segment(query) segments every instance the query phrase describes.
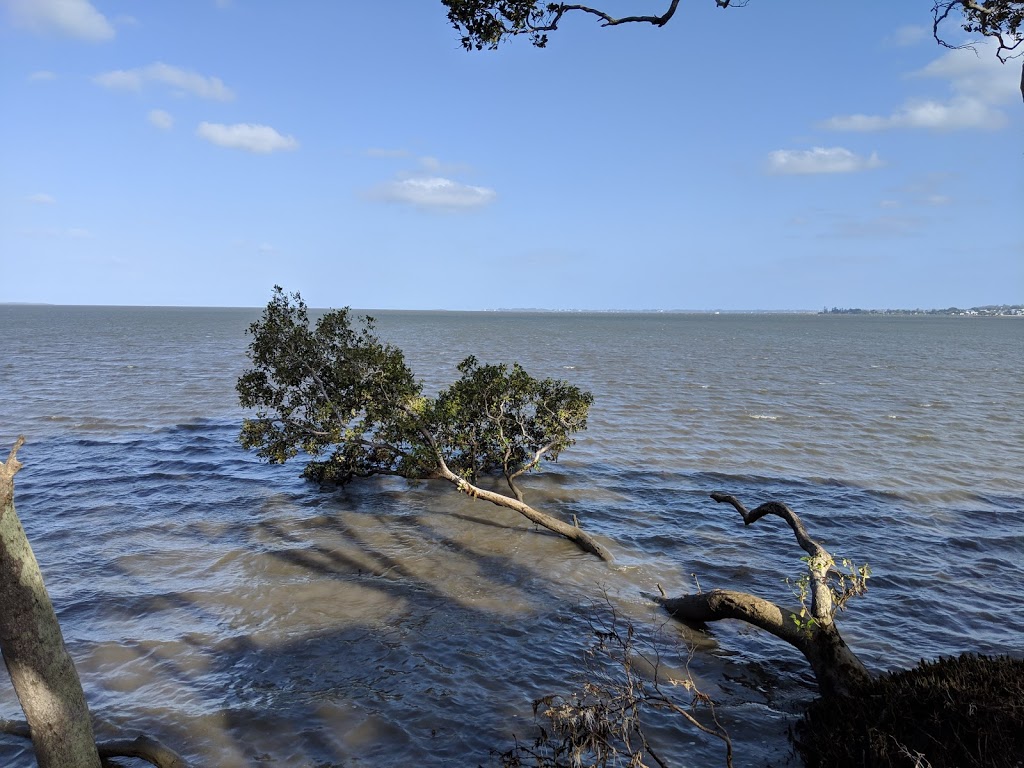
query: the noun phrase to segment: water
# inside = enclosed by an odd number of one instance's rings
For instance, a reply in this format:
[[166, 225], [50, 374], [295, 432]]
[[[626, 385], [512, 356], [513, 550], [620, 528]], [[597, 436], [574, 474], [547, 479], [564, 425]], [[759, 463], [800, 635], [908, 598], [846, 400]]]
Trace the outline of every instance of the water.
[[[753, 504], [772, 498], [789, 502], [832, 553], [871, 563], [870, 591], [841, 617], [843, 635], [873, 670], [964, 651], [1023, 654], [1024, 627], [1024, 322], [1008, 318], [456, 313], [378, 313], [379, 334], [402, 347], [430, 389], [452, 380], [455, 364], [470, 353], [487, 362], [516, 359], [535, 375], [563, 377], [595, 393], [590, 430], [528, 486], [527, 501], [567, 519], [574, 514], [617, 555], [610, 568], [509, 513], [431, 485], [379, 479], [332, 491], [304, 483], [298, 465], [263, 466], [234, 442], [241, 417], [232, 386], [245, 364], [245, 329], [256, 310], [33, 307], [0, 306], [0, 443], [26, 433], [16, 497], [102, 734], [150, 731], [202, 766], [376, 766], [489, 764], [489, 752], [532, 737], [532, 699], [577, 690], [594, 614], [611, 606], [657, 646], [668, 669], [688, 667], [700, 686], [715, 697], [742, 766], [791, 765], [786, 724], [815, 691], [799, 655], [761, 632], [730, 623], [700, 634], [665, 620], [648, 598], [661, 585], [670, 595], [712, 586], [744, 589], [791, 604], [786, 578], [799, 575], [799, 555], [790, 533], [772, 519], [745, 530], [736, 513], [707, 499], [712, 490], [726, 490]], [[675, 766], [722, 765], [722, 748], [683, 724], [655, 720], [651, 728]], [[23, 743], [2, 739], [0, 765], [34, 765]], [[0, 678], [0, 717], [21, 716], [8, 680]]]

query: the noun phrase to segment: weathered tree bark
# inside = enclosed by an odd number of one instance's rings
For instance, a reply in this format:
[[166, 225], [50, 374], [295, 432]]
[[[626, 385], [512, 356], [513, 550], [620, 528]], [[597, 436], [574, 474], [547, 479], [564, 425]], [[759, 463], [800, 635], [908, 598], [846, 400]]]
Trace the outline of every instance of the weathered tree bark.
[[798, 623], [795, 612], [784, 610], [774, 603], [747, 593], [728, 590], [715, 590], [674, 598], [662, 598], [661, 603], [671, 615], [683, 621], [706, 622], [728, 619], [737, 619], [758, 627], [785, 641], [801, 651], [811, 666], [823, 696], [850, 695], [857, 687], [870, 679], [870, 674], [842, 638], [834, 623], [835, 606], [827, 579], [834, 565], [833, 557], [808, 534], [798, 516], [785, 504], [768, 502], [749, 512], [734, 496], [716, 493], [710, 496], [717, 502], [727, 502], [738, 510], [746, 525], [750, 525], [770, 513], [784, 518], [792, 529], [801, 548], [808, 553], [809, 587], [811, 601], [809, 622]]
[[570, 540], [582, 550], [592, 554], [605, 561], [612, 562], [614, 558], [609, 551], [576, 525], [570, 525], [535, 509], [518, 499], [477, 487], [451, 471], [442, 459], [439, 470], [439, 476], [456, 486], [463, 493], [518, 512], [534, 523], [541, 526]]
[[100, 768], [100, 760], [95, 744], [89, 712], [78, 675], [64, 642], [60, 627], [35, 557], [15, 510], [13, 496], [13, 477], [22, 466], [15, 456], [25, 439], [19, 437], [6, 462], [0, 465], [0, 649], [31, 731], [39, 768]]
[[15, 456], [25, 440], [19, 436], [6, 462], [0, 464], [0, 649], [27, 721], [0, 721], [0, 732], [32, 739], [39, 768], [101, 768], [101, 761], [111, 757], [139, 757], [161, 768], [187, 768], [186, 760], [160, 742], [146, 735], [96, 744], [91, 724], [91, 718], [79, 677], [64, 643], [61, 630], [34, 554], [15, 510], [13, 477], [22, 466]]

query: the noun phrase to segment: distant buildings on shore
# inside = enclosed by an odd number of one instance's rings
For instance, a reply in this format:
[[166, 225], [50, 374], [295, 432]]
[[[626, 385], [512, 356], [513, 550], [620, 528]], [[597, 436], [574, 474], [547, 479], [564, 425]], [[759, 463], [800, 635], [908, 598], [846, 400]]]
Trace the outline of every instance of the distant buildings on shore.
[[937, 315], [960, 316], [1024, 316], [1024, 305], [989, 305], [965, 309], [954, 307], [942, 309], [870, 309], [826, 307], [818, 314], [861, 314], [884, 315]]

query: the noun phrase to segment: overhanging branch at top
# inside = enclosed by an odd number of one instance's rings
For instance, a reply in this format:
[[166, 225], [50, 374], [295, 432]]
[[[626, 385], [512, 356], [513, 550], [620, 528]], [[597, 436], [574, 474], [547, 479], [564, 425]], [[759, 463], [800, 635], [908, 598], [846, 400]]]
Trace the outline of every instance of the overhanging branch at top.
[[[599, 8], [583, 4], [543, 3], [538, 0], [442, 0], [448, 11], [448, 18], [453, 27], [461, 33], [461, 44], [468, 50], [495, 49], [509, 37], [526, 34], [536, 47], [546, 47], [548, 33], [556, 30], [565, 14], [575, 12], [591, 15], [601, 20], [601, 26], [615, 26], [632, 23], [645, 23], [660, 27], [666, 25], [676, 13], [680, 0], [671, 0], [663, 13], [641, 14], [617, 17]], [[721, 8], [746, 4], [746, 0], [713, 0]]]

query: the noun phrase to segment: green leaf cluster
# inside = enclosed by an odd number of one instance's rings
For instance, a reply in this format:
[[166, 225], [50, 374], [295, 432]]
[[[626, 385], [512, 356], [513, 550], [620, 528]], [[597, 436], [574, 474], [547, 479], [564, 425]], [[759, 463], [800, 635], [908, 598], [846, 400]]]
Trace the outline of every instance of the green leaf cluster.
[[543, 48], [547, 43], [546, 31], [560, 10], [562, 4], [541, 2], [537, 0], [442, 0], [447, 9], [448, 21], [461, 34], [460, 43], [467, 50], [497, 49], [507, 38], [522, 34], [528, 34], [533, 45]]
[[353, 319], [348, 309], [328, 311], [311, 327], [308, 309], [298, 293], [288, 294], [277, 285], [260, 319], [250, 325], [249, 366], [236, 383], [241, 406], [255, 410], [255, 416], [244, 419], [239, 442], [270, 462], [282, 463], [304, 452], [311, 458], [303, 474], [312, 479], [344, 484], [357, 477], [385, 474], [414, 479], [439, 478], [443, 466], [470, 482], [487, 473], [502, 473], [512, 487], [515, 479], [547, 460], [557, 460], [560, 452], [574, 443], [573, 434], [585, 429], [592, 395], [562, 380], [533, 378], [518, 365], [483, 365], [470, 356], [457, 367], [461, 377], [434, 398], [423, 397], [421, 385], [406, 362], [402, 351], [377, 339], [372, 318]]
[[564, 381], [552, 379], [539, 380], [531, 376], [518, 364], [481, 365], [475, 357], [470, 356], [457, 366], [462, 377], [439, 394], [433, 405], [433, 426], [446, 463], [453, 471], [471, 481], [486, 473], [500, 473], [511, 481], [523, 473], [537, 468], [543, 459], [556, 461], [562, 450], [574, 444], [573, 434], [586, 429], [588, 412], [593, 399], [592, 395]]

